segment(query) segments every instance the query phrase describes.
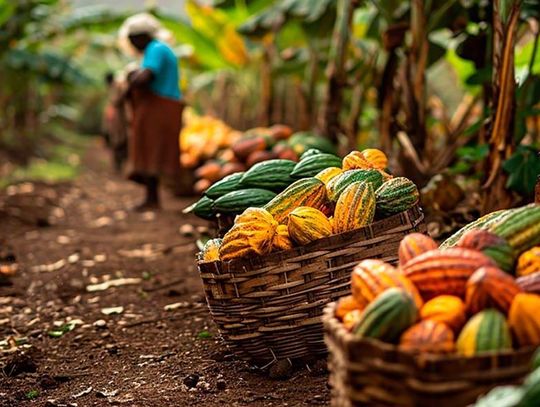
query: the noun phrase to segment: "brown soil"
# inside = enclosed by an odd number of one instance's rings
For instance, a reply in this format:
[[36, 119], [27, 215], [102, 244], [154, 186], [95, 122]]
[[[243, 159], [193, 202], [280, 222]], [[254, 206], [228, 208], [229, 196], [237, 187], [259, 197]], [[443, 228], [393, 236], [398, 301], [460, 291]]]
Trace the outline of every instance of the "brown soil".
[[[327, 377], [323, 369], [301, 369], [293, 371], [287, 380], [274, 380], [232, 357], [221, 340], [207, 309], [195, 263], [197, 229], [193, 236], [181, 235], [181, 225], [206, 226], [204, 222], [180, 213], [190, 202], [165, 196], [163, 211], [141, 214], [128, 210], [142, 197], [139, 187], [110, 174], [107, 152], [96, 142], [88, 151], [83, 174], [73, 183], [18, 185], [0, 193], [0, 265], [18, 264], [14, 277], [0, 279], [0, 341], [8, 339], [8, 345], [0, 343], [0, 406], [103, 406], [116, 405], [141, 406], [279, 406], [324, 405], [328, 403]], [[135, 284], [112, 287], [102, 291], [88, 292], [87, 286], [121, 278], [136, 278]], [[101, 310], [111, 307], [123, 307], [122, 313], [106, 315]], [[167, 304], [177, 304], [174, 310], [164, 310]]]

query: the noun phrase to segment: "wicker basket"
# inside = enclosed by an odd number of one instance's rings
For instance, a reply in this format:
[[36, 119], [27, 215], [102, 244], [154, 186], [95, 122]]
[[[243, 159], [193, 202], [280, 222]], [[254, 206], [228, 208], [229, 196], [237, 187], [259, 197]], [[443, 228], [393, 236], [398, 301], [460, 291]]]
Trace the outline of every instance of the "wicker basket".
[[227, 233], [234, 224], [234, 220], [237, 215], [221, 214], [217, 214], [217, 216], [210, 220], [209, 219], [210, 229], [214, 237], [221, 238]]
[[359, 261], [366, 258], [380, 258], [389, 262], [396, 262], [398, 244], [404, 235], [413, 231], [423, 231], [423, 214], [420, 208], [415, 207], [407, 211], [374, 223], [364, 228], [322, 239], [305, 246], [261, 257], [241, 259], [226, 263], [218, 262], [200, 263], [199, 268], [210, 312], [224, 339], [238, 357], [260, 366], [270, 364], [276, 360], [315, 357], [326, 354], [321, 319], [324, 305], [349, 293], [350, 271]]
[[330, 354], [328, 363], [332, 390], [332, 407], [372, 406], [457, 407], [467, 406], [474, 402], [478, 396], [485, 393], [496, 385], [519, 383], [530, 370], [530, 362], [534, 349], [529, 348], [516, 351], [507, 351], [466, 358], [456, 355], [415, 355], [397, 350], [397, 346], [370, 339], [358, 339], [348, 332], [334, 316], [336, 303], [331, 303], [325, 308], [323, 318], [325, 333], [325, 340]]

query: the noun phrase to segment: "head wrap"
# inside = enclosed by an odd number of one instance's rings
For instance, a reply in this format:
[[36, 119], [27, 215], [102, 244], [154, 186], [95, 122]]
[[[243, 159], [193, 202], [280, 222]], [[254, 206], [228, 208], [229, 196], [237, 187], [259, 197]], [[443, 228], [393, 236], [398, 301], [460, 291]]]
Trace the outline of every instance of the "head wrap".
[[129, 50], [130, 46], [128, 37], [132, 35], [147, 34], [153, 38], [166, 42], [172, 45], [174, 39], [171, 32], [163, 27], [156, 17], [148, 13], [138, 13], [126, 19], [119, 30], [119, 40], [120, 48], [130, 53], [134, 50]]

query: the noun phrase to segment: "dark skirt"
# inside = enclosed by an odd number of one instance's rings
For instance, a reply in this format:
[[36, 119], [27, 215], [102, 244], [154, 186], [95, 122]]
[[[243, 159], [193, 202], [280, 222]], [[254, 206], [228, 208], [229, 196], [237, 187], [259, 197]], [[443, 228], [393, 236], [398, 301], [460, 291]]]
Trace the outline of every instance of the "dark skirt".
[[182, 102], [159, 96], [147, 90], [135, 90], [131, 97], [133, 112], [132, 130], [128, 146], [129, 151], [128, 166], [128, 178], [137, 182], [143, 182], [150, 177], [163, 176], [168, 178], [177, 179], [180, 173], [180, 160], [179, 135], [182, 125], [182, 112], [184, 106]]

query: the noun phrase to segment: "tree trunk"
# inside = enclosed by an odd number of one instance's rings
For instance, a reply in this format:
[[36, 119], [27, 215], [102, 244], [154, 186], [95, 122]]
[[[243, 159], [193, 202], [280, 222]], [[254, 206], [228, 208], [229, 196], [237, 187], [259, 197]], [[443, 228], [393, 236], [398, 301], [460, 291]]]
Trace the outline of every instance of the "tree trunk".
[[361, 82], [358, 81], [354, 87], [353, 86], [351, 108], [348, 121], [347, 132], [347, 153], [358, 148], [357, 143], [357, 136], [360, 129], [360, 118], [364, 102], [364, 87]]
[[317, 115], [317, 93], [316, 95], [317, 87], [319, 58], [314, 45], [310, 42], [308, 42], [309, 58], [306, 75], [306, 92], [305, 90], [306, 98], [306, 109], [308, 124], [305, 129], [315, 127]]
[[259, 120], [259, 125], [264, 126], [270, 125], [273, 112], [273, 93], [272, 72], [271, 51], [270, 49], [271, 45], [265, 44], [264, 48], [262, 65], [261, 66], [261, 110]]
[[341, 129], [339, 118], [343, 100], [343, 88], [346, 84], [345, 59], [354, 8], [356, 4], [356, 0], [338, 0], [337, 9], [337, 16], [333, 34], [327, 71], [327, 75], [328, 79], [325, 104], [323, 113], [322, 133], [329, 138], [336, 143]]
[[378, 122], [380, 137], [380, 146], [387, 155], [392, 155], [392, 143], [396, 136], [398, 129], [395, 123], [396, 104], [394, 80], [397, 74], [399, 65], [399, 58], [397, 53], [397, 49], [402, 46], [406, 32], [408, 32], [409, 27], [409, 23], [397, 23], [390, 26], [382, 35], [382, 43], [388, 55], [378, 86], [378, 94], [377, 107], [380, 112]]
[[295, 81], [296, 97], [297, 102], [296, 104], [298, 112], [296, 116], [295, 125], [296, 123], [295, 129], [302, 130], [307, 130], [312, 127], [311, 114], [311, 110], [309, 96], [305, 92], [301, 82], [299, 81]]
[[381, 148], [386, 154], [390, 155], [392, 151], [392, 141], [395, 137], [394, 114], [395, 99], [394, 96], [394, 78], [396, 74], [398, 65], [398, 58], [394, 48], [389, 51], [388, 57], [383, 72], [380, 85], [378, 91], [378, 108], [380, 112], [378, 122]]
[[488, 133], [490, 150], [486, 161], [482, 212], [486, 213], [498, 209], [508, 207], [511, 203], [511, 195], [505, 188], [507, 176], [502, 170], [502, 164], [513, 152], [515, 147], [513, 137], [516, 100], [515, 99], [514, 54], [521, 0], [513, 1], [506, 19], [501, 13], [498, 0], [493, 2], [493, 71], [492, 86], [493, 90], [492, 109], [492, 114], [488, 123]]
[[409, 110], [408, 122], [407, 124], [409, 136], [416, 151], [422, 156], [427, 139], [426, 118], [426, 71], [428, 52], [429, 47], [427, 35], [427, 24], [424, 0], [413, 0], [411, 6], [411, 27], [412, 41], [408, 56], [407, 83], [409, 90], [410, 99], [408, 104]]

